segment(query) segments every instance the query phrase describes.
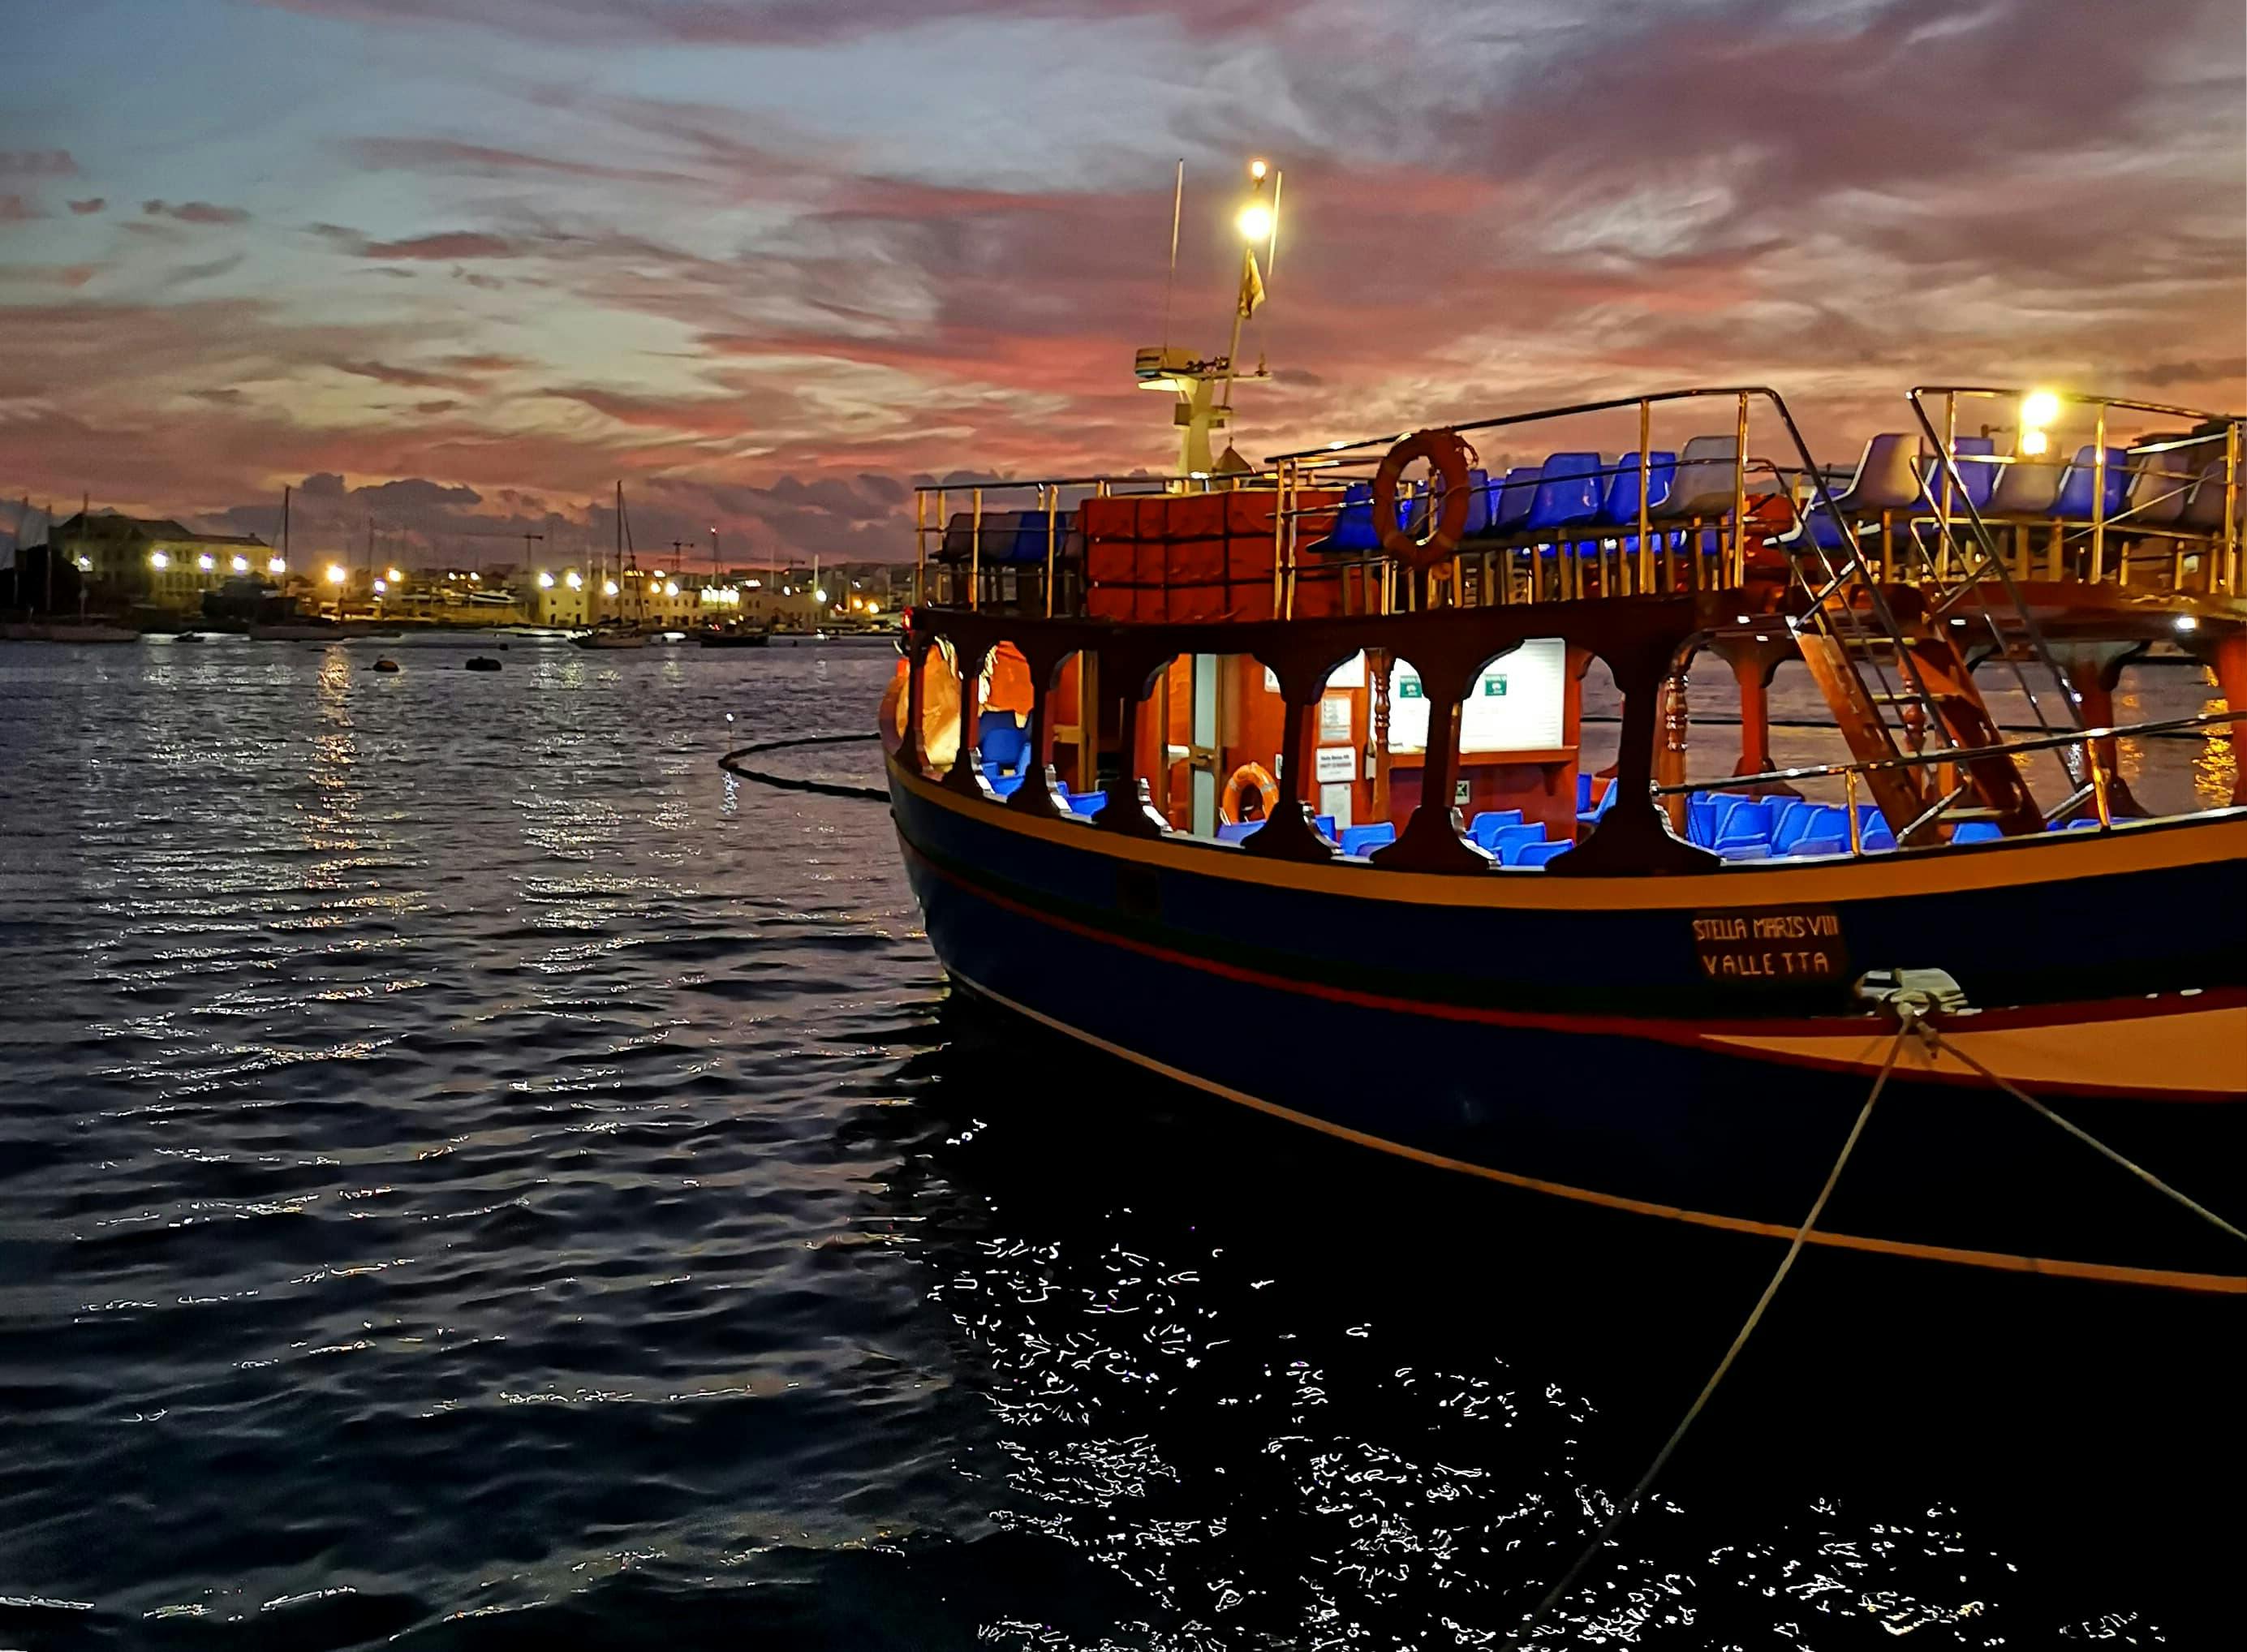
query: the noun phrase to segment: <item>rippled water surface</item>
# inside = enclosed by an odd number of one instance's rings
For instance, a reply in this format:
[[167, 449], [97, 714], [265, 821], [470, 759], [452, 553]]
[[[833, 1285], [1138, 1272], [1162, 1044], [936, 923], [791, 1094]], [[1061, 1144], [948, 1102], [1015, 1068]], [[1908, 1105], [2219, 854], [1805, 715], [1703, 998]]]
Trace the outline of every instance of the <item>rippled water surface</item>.
[[[1775, 1254], [1472, 1187], [1233, 1117], [946, 1000], [878, 806], [734, 787], [713, 766], [729, 741], [864, 726], [891, 661], [872, 651], [597, 653], [516, 641], [498, 675], [464, 673], [460, 646], [395, 647], [403, 672], [373, 674], [374, 647], [183, 643], [0, 651], [0, 1645], [1171, 1647], [1494, 1646], [1646, 1462], [1739, 1323]], [[2236, 1597], [2236, 1308], [2039, 1287], [1810, 1254], [1663, 1485], [1572, 1602], [1553, 1643], [1677, 1647], [2199, 1645]], [[2150, 761], [2177, 802], [2209, 779], [2189, 753]], [[871, 747], [819, 759], [870, 774]]]

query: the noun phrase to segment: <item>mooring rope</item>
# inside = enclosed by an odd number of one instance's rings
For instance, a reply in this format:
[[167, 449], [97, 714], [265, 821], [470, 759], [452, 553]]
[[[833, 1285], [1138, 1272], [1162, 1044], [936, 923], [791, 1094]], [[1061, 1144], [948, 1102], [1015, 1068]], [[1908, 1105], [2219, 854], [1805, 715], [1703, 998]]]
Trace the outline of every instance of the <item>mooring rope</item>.
[[2201, 1205], [2094, 1137], [1993, 1070], [1928, 1025], [1923, 1030], [1930, 1050], [1945, 1050], [2002, 1091], [2018, 1101], [2184, 1209], [2235, 1239], [2247, 1243], [2247, 1232]]
[[1561, 1602], [1614, 1533], [1636, 1509], [1738, 1356], [1800, 1254], [1892, 1074], [1905, 1041], [1919, 1025], [1916, 1014], [1907, 1007], [1899, 1010], [1903, 1019], [1875, 1080], [1821, 1188], [1770, 1280], [1702, 1389], [1635, 1485], [1570, 1567], [1508, 1637], [1508, 1645], [1518, 1645], [1540, 1625]]
[[877, 732], [816, 734], [756, 743], [727, 752], [718, 760], [719, 767], [738, 778], [775, 788], [888, 803], [891, 798], [886, 789], [775, 774], [741, 766], [740, 760], [798, 747], [848, 743], [879, 739]]

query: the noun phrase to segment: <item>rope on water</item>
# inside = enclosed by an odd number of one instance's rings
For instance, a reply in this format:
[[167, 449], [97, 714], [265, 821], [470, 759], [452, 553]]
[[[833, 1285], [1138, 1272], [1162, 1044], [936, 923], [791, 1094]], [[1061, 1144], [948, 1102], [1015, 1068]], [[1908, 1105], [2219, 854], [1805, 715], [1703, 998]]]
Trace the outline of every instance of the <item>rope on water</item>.
[[1929, 1026], [1923, 1028], [1930, 1050], [1945, 1050], [1995, 1087], [2016, 1099], [2167, 1198], [2233, 1238], [2247, 1243], [2246, 1232], [2203, 1206], [2102, 1142], [1996, 1072]]
[[725, 753], [718, 761], [720, 768], [735, 777], [774, 788], [886, 803], [891, 798], [886, 789], [771, 773], [744, 767], [740, 760], [795, 748], [847, 743], [879, 739], [878, 732], [816, 734], [756, 743]]
[[1816, 1225], [1892, 1074], [1905, 1041], [1921, 1024], [1913, 1011], [1907, 1007], [1899, 1010], [1903, 1019], [1875, 1080], [1814, 1202], [1794, 1234], [1786, 1253], [1734, 1339], [1686, 1413], [1622, 1503], [1574, 1562], [1508, 1637], [1508, 1645], [1519, 1645], [1547, 1618], [1616, 1531], [1636, 1509], [1735, 1362], [1787, 1276]]

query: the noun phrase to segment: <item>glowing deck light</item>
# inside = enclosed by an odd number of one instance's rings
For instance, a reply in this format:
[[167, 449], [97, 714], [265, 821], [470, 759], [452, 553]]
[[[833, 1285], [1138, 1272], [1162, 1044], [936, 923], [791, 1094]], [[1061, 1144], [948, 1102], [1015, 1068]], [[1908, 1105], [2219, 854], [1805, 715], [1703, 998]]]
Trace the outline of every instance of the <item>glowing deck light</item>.
[[2029, 393], [2023, 399], [2020, 412], [2021, 422], [2025, 427], [2043, 427], [2050, 425], [2057, 420], [2060, 412], [2060, 400], [2056, 393], [2049, 390], [2039, 390]]
[[2022, 431], [2018, 446], [2018, 452], [2025, 456], [2040, 456], [2049, 450], [2049, 433], [2041, 428], [2028, 428]]
[[325, 571], [326, 583], [338, 586], [345, 584], [347, 579], [347, 574], [345, 568], [337, 564], [330, 564]]
[[2175, 621], [2175, 629], [2180, 632], [2190, 632], [2197, 630], [2198, 621], [2195, 615], [2179, 615]]
[[1251, 179], [1260, 181], [1267, 176], [1268, 169], [1267, 163], [1263, 160], [1260, 158], [1250, 160], [1248, 169]]
[[1273, 225], [1272, 213], [1268, 206], [1260, 201], [1253, 201], [1241, 208], [1236, 219], [1236, 225], [1244, 240], [1251, 242], [1264, 242], [1270, 236]]
[[160, 550], [151, 553], [148, 560], [151, 567], [160, 571], [168, 568], [170, 560], [167, 555]]

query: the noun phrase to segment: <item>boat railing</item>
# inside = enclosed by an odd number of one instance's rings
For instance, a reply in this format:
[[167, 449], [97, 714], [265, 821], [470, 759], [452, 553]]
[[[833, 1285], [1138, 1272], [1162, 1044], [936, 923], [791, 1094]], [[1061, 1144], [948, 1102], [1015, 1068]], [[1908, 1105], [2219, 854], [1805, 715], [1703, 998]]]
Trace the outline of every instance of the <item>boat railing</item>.
[[[1279, 483], [1275, 470], [1178, 474], [1107, 473], [1042, 478], [990, 478], [919, 485], [915, 489], [915, 603], [923, 604], [951, 594], [932, 579], [932, 561], [942, 572], [942, 584], [953, 584], [947, 561], [954, 503], [965, 501], [966, 515], [965, 563], [965, 605], [973, 610], [983, 606], [987, 570], [1001, 565], [994, 546], [986, 547], [986, 513], [997, 508], [1018, 517], [1021, 507], [999, 504], [1029, 495], [1031, 514], [1046, 518], [1041, 597], [1044, 613], [1052, 618], [1062, 606], [1062, 559], [1069, 530], [1062, 525], [1071, 510], [1064, 497], [1156, 496], [1215, 492], [1274, 491]], [[1021, 531], [1020, 521], [1008, 521], [1009, 541]]]
[[[1971, 565], [1996, 567], [2004, 562], [1991, 525], [2007, 526], [2022, 543], [2018, 577], [2028, 577], [2027, 534], [2040, 529], [2046, 536], [2046, 577], [2058, 582], [2068, 568], [2070, 543], [2084, 552], [2080, 576], [2087, 584], [2102, 584], [2109, 574], [2108, 534], [2169, 540], [2172, 590], [2185, 589], [2184, 548], [2196, 540], [2208, 546], [2199, 570], [2204, 596], [2240, 596], [2247, 586], [2247, 570], [2242, 563], [2243, 431], [2240, 415], [2121, 397], [1990, 386], [1919, 386], [1907, 397], [1921, 430], [1936, 458], [1940, 487], [1923, 489], [1937, 532], [1938, 556], [1957, 554]], [[2039, 462], [2065, 474], [2080, 460], [2046, 452], [2052, 428], [2070, 414], [2090, 417], [2090, 496], [2081, 521], [1984, 510], [1964, 481], [1957, 451], [1961, 405], [2005, 404], [2025, 410], [2037, 397], [2049, 399], [2043, 423], [2032, 423], [2024, 411], [2014, 427], [2016, 452], [1977, 457], [1974, 461], [2000, 467]], [[2185, 470], [2153, 472], [2163, 484], [2148, 499], [2113, 502], [2111, 440], [2118, 415], [2192, 422], [2191, 432], [2132, 441], [2124, 462], [2135, 472], [2146, 457], [2190, 452], [2197, 461]], [[2190, 502], [2212, 481], [2221, 491], [2220, 509], [2204, 510], [2196, 522], [2184, 527], [2153, 516], [2162, 505]], [[2110, 567], [2117, 585], [2127, 585], [2130, 567], [2124, 545]], [[1956, 539], [1962, 528], [1974, 543], [1962, 547]]]
[[[2224, 711], [2017, 738], [1983, 747], [1907, 754], [1893, 758], [1769, 768], [1759, 773], [1655, 786], [1656, 797], [1680, 797], [1714, 792], [1739, 792], [1840, 777], [1845, 783], [1851, 855], [1865, 854], [1862, 816], [1858, 808], [1858, 782], [1873, 772], [1903, 768], [1939, 768], [2043, 750], [2075, 753], [2092, 780], [2086, 791], [2045, 813], [2047, 826], [2066, 823], [2084, 801], [2093, 803], [2093, 817], [2103, 830], [2114, 825], [2107, 765], [2100, 760], [2097, 747], [2123, 739], [2149, 737], [2235, 723], [2235, 713]], [[1914, 829], [1932, 821], [1932, 815], [1895, 834], [1898, 843], [1908, 841]]]

